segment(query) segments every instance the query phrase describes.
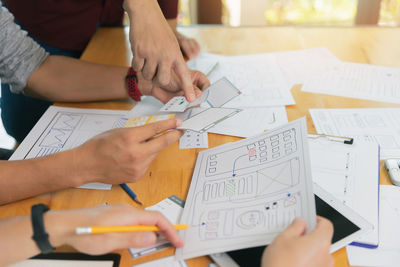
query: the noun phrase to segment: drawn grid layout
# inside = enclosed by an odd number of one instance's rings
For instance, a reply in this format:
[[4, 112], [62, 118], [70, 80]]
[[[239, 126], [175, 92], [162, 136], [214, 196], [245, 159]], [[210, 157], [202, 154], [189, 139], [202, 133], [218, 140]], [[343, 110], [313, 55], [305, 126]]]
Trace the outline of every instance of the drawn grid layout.
[[200, 152], [197, 161], [181, 223], [187, 223], [193, 227], [181, 233], [185, 241], [185, 247], [177, 250], [177, 258], [189, 258], [207, 254], [253, 246], [269, 244], [275, 236], [286, 228], [294, 218], [300, 216], [305, 217], [311, 230], [315, 222], [315, 208], [313, 204], [311, 169], [308, 154], [308, 150], [306, 137], [305, 120], [301, 119], [264, 134], [251, 138]]

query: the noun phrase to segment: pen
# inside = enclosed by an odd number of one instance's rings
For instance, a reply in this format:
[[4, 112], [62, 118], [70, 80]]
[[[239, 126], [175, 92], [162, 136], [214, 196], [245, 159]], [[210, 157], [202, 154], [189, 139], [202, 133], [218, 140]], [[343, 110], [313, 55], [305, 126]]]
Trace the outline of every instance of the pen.
[[[138, 231], [160, 231], [160, 230], [157, 226], [145, 225], [133, 225], [129, 226], [100, 226], [82, 227], [78, 227], [75, 229], [75, 233], [79, 235], [80, 234], [90, 234], [111, 233], [133, 232]], [[189, 226], [185, 224], [176, 224], [173, 226], [175, 230], [184, 230], [188, 228]]]
[[136, 194], [124, 183], [119, 185], [123, 188], [122, 189], [132, 198], [133, 202], [134, 200], [137, 204], [142, 205], [143, 205], [139, 200]]

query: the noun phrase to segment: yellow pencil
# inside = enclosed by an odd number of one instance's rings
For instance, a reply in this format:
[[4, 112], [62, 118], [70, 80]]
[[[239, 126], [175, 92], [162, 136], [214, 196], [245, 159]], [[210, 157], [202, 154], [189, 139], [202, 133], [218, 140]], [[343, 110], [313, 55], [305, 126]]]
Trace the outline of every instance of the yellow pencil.
[[[78, 234], [91, 234], [112, 233], [132, 232], [139, 231], [160, 231], [160, 230], [157, 226], [145, 225], [131, 225], [129, 226], [102, 226], [82, 227], [78, 227], [75, 229], [75, 233]], [[175, 224], [174, 227], [175, 230], [184, 230], [188, 228], [189, 226], [185, 224]]]

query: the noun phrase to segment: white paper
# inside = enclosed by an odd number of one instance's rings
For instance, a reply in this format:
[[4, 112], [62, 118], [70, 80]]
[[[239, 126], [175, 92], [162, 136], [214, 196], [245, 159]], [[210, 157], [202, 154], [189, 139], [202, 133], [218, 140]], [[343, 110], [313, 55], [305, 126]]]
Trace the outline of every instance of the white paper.
[[225, 135], [235, 136], [242, 137], [250, 137], [268, 130], [275, 128], [288, 122], [287, 114], [285, 107], [258, 107], [254, 108], [244, 108], [241, 112], [236, 115], [225, 120], [215, 126], [208, 131], [211, 133], [215, 133]]
[[292, 85], [297, 84], [301, 84], [313, 77], [317, 76], [322, 73], [332, 69], [342, 63], [328, 48], [324, 47], [320, 47], [318, 48], [305, 49], [301, 50], [285, 51], [273, 53], [276, 57], [278, 64], [283, 71], [284, 74], [287, 79], [290, 80]]
[[182, 112], [191, 104], [186, 100], [185, 96], [176, 96], [169, 100], [160, 110], [160, 111], [165, 112]]
[[380, 145], [381, 159], [396, 157], [400, 157], [400, 109], [396, 108], [372, 108], [368, 109], [310, 109], [309, 111], [312, 117], [315, 126], [318, 133], [340, 136], [354, 137], [369, 142], [375, 142]]
[[[35, 158], [53, 154], [74, 148], [84, 143], [96, 135], [100, 133], [111, 129], [123, 127], [126, 122], [126, 111], [120, 110], [82, 109], [50, 106], [11, 157], [10, 160], [17, 160]], [[82, 186], [82, 188], [97, 189], [111, 189], [111, 185], [99, 183], [92, 183]]]
[[[183, 209], [184, 201], [179, 198], [175, 196], [171, 196], [152, 206], [146, 208], [146, 210], [157, 211], [161, 213], [173, 224], [179, 223]], [[158, 252], [159, 251], [172, 246], [172, 245], [164, 236], [160, 236], [157, 240], [155, 244], [149, 247], [143, 248], [130, 248], [129, 251], [132, 257], [136, 258]]]
[[225, 105], [225, 107], [233, 107], [237, 108], [246, 107], [277, 106], [296, 104], [290, 92], [291, 87], [287, 82], [278, 64], [274, 55], [266, 54], [238, 56], [227, 57], [218, 55], [203, 54], [194, 60], [199, 61], [205, 60], [207, 61], [214, 60], [218, 61], [218, 64], [209, 76], [210, 82], [214, 82], [225, 76], [243, 93]]
[[208, 59], [198, 60], [193, 59], [188, 61], [187, 62], [188, 68], [190, 69], [199, 71], [203, 73], [207, 76], [211, 74], [213, 70], [217, 67], [218, 63], [218, 61], [212, 59]]
[[164, 104], [160, 101], [152, 96], [143, 96], [141, 101], [137, 103], [136, 104], [127, 114], [127, 118], [143, 116], [166, 114], [164, 113], [159, 111], [160, 109]]
[[219, 123], [228, 118], [235, 115], [241, 111], [240, 109], [228, 108], [209, 108], [183, 121], [182, 125], [176, 128], [181, 129], [190, 130], [201, 133], [207, 132], [210, 129]]
[[205, 148], [208, 148], [208, 134], [207, 132], [203, 133], [194, 132], [194, 131], [187, 130], [181, 138], [180, 137], [179, 144], [179, 148], [182, 149]]
[[393, 103], [400, 103], [400, 68], [395, 68], [346, 62], [339, 65], [329, 71], [324, 72], [308, 80], [303, 86], [302, 91], [354, 98]]
[[184, 96], [178, 96], [174, 97], [163, 106], [159, 111], [168, 112], [183, 112], [188, 108], [197, 106], [205, 102], [207, 103], [209, 107], [220, 107], [224, 105], [230, 101], [234, 98], [240, 95], [241, 93], [226, 77], [222, 77], [222, 78], [212, 84], [207, 88], [203, 92], [201, 96], [193, 102], [189, 103]]
[[131, 267], [161, 267], [159, 266], [166, 267], [188, 267], [188, 266], [184, 260], [175, 260], [174, 256], [170, 256], [168, 257], [167, 257], [140, 264], [134, 265]]
[[380, 239], [380, 243], [378, 249], [369, 249], [351, 246], [347, 246], [347, 253], [350, 265], [353, 266], [370, 266], [393, 267], [398, 267], [400, 262], [400, 230], [399, 226], [400, 218], [400, 188], [396, 186], [384, 185], [380, 185], [380, 221], [379, 225]]
[[377, 144], [371, 143], [367, 143], [357, 140], [351, 145], [340, 142], [330, 140], [322, 137], [318, 138], [309, 138], [310, 154], [313, 177], [313, 181], [349, 207], [353, 209], [373, 225], [374, 230], [355, 241], [361, 243], [371, 245], [378, 245], [379, 240], [378, 225], [379, 170], [379, 148]]
[[268, 244], [291, 223], [294, 218], [300, 216], [306, 219], [308, 231], [315, 227], [316, 217], [305, 119], [302, 118], [255, 137], [224, 145], [211, 149], [201, 151], [198, 156], [181, 222], [190, 225], [189, 229], [179, 232], [185, 242], [185, 246], [176, 250], [176, 259], [185, 259], [215, 253]]

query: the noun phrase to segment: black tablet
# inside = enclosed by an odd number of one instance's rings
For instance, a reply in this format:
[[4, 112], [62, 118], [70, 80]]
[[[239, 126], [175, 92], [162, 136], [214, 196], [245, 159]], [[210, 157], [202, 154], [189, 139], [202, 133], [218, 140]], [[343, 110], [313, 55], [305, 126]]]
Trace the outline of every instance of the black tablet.
[[117, 254], [108, 254], [96, 256], [92, 256], [84, 254], [78, 253], [53, 253], [45, 255], [41, 254], [27, 260], [12, 265], [12, 267], [119, 267], [121, 255]]

